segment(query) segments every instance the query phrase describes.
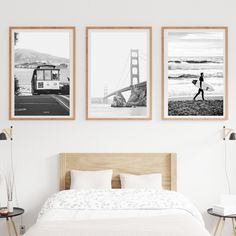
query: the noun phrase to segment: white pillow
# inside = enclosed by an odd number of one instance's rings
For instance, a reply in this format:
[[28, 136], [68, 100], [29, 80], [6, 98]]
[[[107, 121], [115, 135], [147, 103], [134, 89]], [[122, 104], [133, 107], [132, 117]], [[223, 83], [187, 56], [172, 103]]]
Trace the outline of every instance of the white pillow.
[[122, 173], [121, 175], [120, 173], [121, 186], [122, 188], [127, 189], [127, 188], [138, 189], [144, 188], [149, 189], [154, 189], [161, 190], [162, 188], [162, 174], [158, 173], [142, 175], [138, 175], [126, 174]]
[[70, 189], [75, 189], [79, 190], [84, 189], [111, 189], [112, 177], [113, 170], [91, 171], [85, 171], [75, 170], [71, 170], [71, 184]]

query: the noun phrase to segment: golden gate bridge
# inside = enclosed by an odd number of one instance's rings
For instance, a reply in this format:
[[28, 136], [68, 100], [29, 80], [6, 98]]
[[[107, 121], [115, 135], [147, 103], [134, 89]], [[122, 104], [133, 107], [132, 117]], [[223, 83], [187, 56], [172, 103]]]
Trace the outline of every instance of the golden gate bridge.
[[[132, 49], [131, 48], [129, 57], [130, 59], [130, 85], [120, 89], [118, 89], [110, 93], [108, 93], [108, 88], [106, 85], [104, 88], [104, 95], [103, 102], [107, 104], [108, 104], [108, 98], [113, 96], [113, 102], [110, 106], [117, 107], [129, 107], [142, 106], [146, 106], [147, 104], [146, 99], [147, 85], [147, 81], [140, 82], [140, 65], [139, 61], [140, 57], [138, 49]], [[128, 100], [126, 101], [122, 93], [126, 92], [131, 90], [131, 94]]]

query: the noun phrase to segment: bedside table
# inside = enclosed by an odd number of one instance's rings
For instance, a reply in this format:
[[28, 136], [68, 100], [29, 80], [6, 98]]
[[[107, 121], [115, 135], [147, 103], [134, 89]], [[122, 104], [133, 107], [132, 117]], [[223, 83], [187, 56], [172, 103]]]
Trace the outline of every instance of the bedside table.
[[[9, 236], [11, 236], [11, 225], [13, 229], [16, 236], [20, 236], [19, 235], [16, 228], [15, 224], [12, 218], [23, 214], [24, 213], [24, 209], [16, 207], [14, 207], [13, 212], [9, 213], [6, 215], [0, 215], [0, 219], [3, 218], [7, 219], [6, 220], [7, 228], [8, 228], [8, 232]], [[4, 208], [0, 208], [1, 209], [5, 208], [3, 207]]]
[[231, 215], [223, 216], [219, 214], [214, 213], [212, 209], [213, 208], [211, 208], [207, 210], [208, 214], [210, 214], [211, 215], [219, 218], [218, 222], [216, 226], [215, 233], [214, 231], [214, 236], [216, 236], [220, 225], [222, 221], [221, 232], [220, 236], [221, 234], [222, 236], [222, 232], [224, 227], [225, 219], [231, 219], [232, 221], [233, 232], [235, 236], [236, 236], [235, 222], [233, 221], [236, 221], [236, 213], [235, 215]]

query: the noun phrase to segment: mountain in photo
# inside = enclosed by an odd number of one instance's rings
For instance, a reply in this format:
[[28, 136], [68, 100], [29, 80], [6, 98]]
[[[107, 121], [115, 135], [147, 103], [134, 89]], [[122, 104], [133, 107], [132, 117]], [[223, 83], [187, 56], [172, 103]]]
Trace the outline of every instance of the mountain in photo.
[[48, 64], [53, 65], [60, 67], [64, 67], [65, 68], [69, 66], [69, 59], [59, 57], [44, 53], [41, 53], [33, 50], [25, 49], [16, 49], [15, 52], [15, 67], [18, 68], [35, 68], [40, 65], [44, 64]]

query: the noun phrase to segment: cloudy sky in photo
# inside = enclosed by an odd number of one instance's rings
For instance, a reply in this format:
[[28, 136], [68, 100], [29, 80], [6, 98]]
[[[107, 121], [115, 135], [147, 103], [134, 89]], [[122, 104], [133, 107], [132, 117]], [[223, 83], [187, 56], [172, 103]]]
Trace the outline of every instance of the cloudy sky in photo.
[[168, 57], [184, 57], [182, 56], [190, 57], [196, 57], [203, 56], [201, 57], [214, 56], [224, 56], [224, 31], [220, 30], [200, 30], [202, 31], [196, 30], [178, 30], [174, 31], [168, 31]]
[[63, 31], [38, 30], [36, 31], [32, 30], [28, 31], [16, 31], [20, 33], [18, 35], [18, 40], [15, 46], [15, 49], [21, 48], [22, 49], [27, 49], [36, 51], [42, 53], [44, 53], [68, 59], [70, 58], [70, 32], [66, 31], [61, 32]]
[[146, 81], [149, 74], [148, 66], [149, 64], [149, 30], [91, 30], [89, 33], [89, 75], [90, 97], [104, 97], [104, 89], [106, 86], [108, 90], [108, 94], [117, 90], [125, 87], [130, 86], [130, 49], [138, 49], [140, 58], [139, 62], [140, 74], [140, 82]]

